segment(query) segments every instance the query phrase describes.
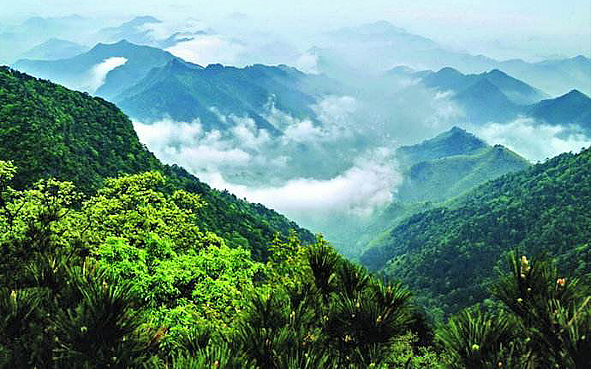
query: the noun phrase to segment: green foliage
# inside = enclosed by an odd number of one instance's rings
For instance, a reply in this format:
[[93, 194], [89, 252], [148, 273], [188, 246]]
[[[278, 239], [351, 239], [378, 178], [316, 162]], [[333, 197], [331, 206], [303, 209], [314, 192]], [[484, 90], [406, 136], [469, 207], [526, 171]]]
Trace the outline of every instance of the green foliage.
[[591, 288], [576, 278], [566, 278], [558, 272], [557, 268], [546, 260], [535, 260], [530, 263], [524, 255], [520, 259], [516, 253], [511, 253], [508, 257], [511, 272], [495, 285], [493, 291], [495, 296], [504, 303], [508, 310], [519, 319], [527, 338], [525, 348], [530, 366], [537, 365], [544, 367], [566, 367], [583, 368], [591, 354], [591, 327], [589, 323], [591, 315]]
[[105, 272], [85, 268], [69, 270], [71, 287], [81, 296], [80, 301], [71, 308], [58, 310], [54, 318], [56, 334], [57, 347], [54, 352], [56, 365], [77, 368], [127, 368], [138, 367], [143, 362], [147, 362], [146, 349], [147, 339], [143, 338], [137, 333], [142, 321], [132, 314], [131, 306], [136, 305], [137, 296], [131, 288], [129, 282], [113, 284], [111, 280], [105, 277]]
[[522, 172], [507, 175], [483, 185], [468, 194], [441, 207], [411, 216], [392, 229], [381, 245], [368, 250], [361, 259], [364, 264], [389, 276], [399, 278], [417, 293], [422, 303], [431, 310], [439, 308], [447, 315], [457, 312], [463, 308], [482, 301], [490, 296], [487, 290], [507, 251], [515, 247], [532, 256], [547, 252], [549, 256], [560, 260], [559, 267], [561, 271], [576, 271], [580, 277], [591, 274], [591, 265], [587, 256], [587, 245], [591, 236], [591, 214], [588, 210], [591, 206], [591, 151], [587, 149], [579, 154], [564, 154]]
[[447, 366], [451, 368], [482, 368], [500, 366], [507, 367], [507, 361], [512, 355], [511, 341], [515, 338], [516, 322], [506, 315], [496, 316], [489, 313], [485, 313], [476, 308], [471, 310], [466, 310], [451, 318], [445, 327], [438, 332], [437, 338], [448, 354]]
[[[198, 209], [193, 209], [195, 226], [206, 232], [213, 232], [225, 239], [228, 245], [234, 247], [241, 246], [249, 250], [257, 260], [265, 260], [268, 255], [267, 247], [278, 231], [285, 239], [293, 228], [303, 241], [313, 242], [313, 235], [277, 213], [258, 204], [251, 204], [228, 193], [215, 190], [177, 166], [165, 166], [140, 143], [130, 120], [114, 105], [100, 98], [73, 91], [47, 81], [37, 79], [6, 67], [0, 67], [0, 160], [12, 160], [19, 170], [10, 172], [3, 166], [1, 183], [6, 183], [5, 178], [14, 176], [12, 183], [16, 189], [25, 189], [41, 179], [55, 178], [60, 181], [70, 181], [81, 192], [88, 196], [93, 195], [106, 184], [108, 188], [103, 190], [105, 209], [124, 210], [125, 201], [142, 201], [137, 198], [127, 198], [121, 201], [110, 201], [127, 192], [125, 180], [116, 185], [115, 180], [105, 183], [105, 178], [148, 172], [153, 174], [144, 174], [142, 179], [131, 177], [126, 182], [135, 182], [134, 186], [144, 186], [144, 190], [156, 188], [168, 194], [173, 194], [172, 200], [180, 209], [187, 210], [197, 205]], [[139, 214], [146, 215], [146, 226], [151, 225], [153, 217], [146, 213], [155, 209], [159, 199], [145, 198], [145, 205], [155, 200], [152, 206], [148, 205]], [[195, 194], [201, 198], [201, 208], [195, 202]], [[191, 237], [179, 234], [186, 242], [191, 243]], [[136, 191], [142, 197], [150, 194]], [[94, 216], [102, 216], [106, 214], [98, 212]]]
[[589, 340], [591, 315], [591, 289], [576, 278], [563, 278], [547, 259], [536, 259], [530, 262], [525, 255], [520, 257], [513, 251], [507, 258], [510, 269], [493, 287], [493, 294], [505, 305], [503, 310], [484, 313], [478, 310], [464, 311], [452, 318], [446, 326], [441, 327], [437, 334], [438, 340], [449, 356], [447, 366], [451, 368], [475, 368], [496, 366], [510, 368], [587, 368], [591, 350], [591, 344]]

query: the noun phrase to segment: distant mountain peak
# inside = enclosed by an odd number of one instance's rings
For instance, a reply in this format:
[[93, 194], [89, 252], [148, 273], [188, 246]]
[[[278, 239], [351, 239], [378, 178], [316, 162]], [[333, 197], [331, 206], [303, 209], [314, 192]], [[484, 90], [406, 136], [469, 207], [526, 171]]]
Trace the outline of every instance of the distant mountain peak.
[[458, 98], [484, 98], [486, 97], [490, 99], [493, 95], [496, 99], [501, 97], [508, 100], [499, 88], [487, 78], [481, 78], [469, 87], [463, 91], [458, 94]]
[[438, 71], [435, 73], [442, 75], [458, 75], [462, 76], [465, 75], [456, 69], [451, 67], [445, 67], [443, 68], [442, 68]]
[[111, 45], [134, 45], [135, 47], [135, 44], [133, 44], [125, 39], [123, 39]]
[[554, 99], [543, 100], [542, 102], [547, 101], [552, 101], [558, 103], [575, 103], [573, 104], [584, 103], [588, 104], [591, 102], [591, 98], [577, 89], [572, 89], [567, 93], [560, 96]]
[[150, 16], [138, 16], [123, 24], [122, 26], [140, 26], [145, 24], [156, 23], [162, 23], [162, 21], [154, 17]]
[[187, 62], [178, 57], [174, 57], [165, 65], [164, 69], [174, 71], [172, 72], [177, 71], [191, 69], [205, 69], [201, 66], [193, 63]]
[[467, 131], [457, 126], [453, 126], [450, 130], [441, 133], [433, 138], [424, 141], [418, 144], [410, 146], [403, 146], [397, 149], [396, 153], [405, 163], [412, 164], [428, 160], [433, 160], [458, 155], [467, 155], [472, 154], [481, 149], [489, 146], [486, 142]]
[[567, 93], [556, 98], [543, 100], [533, 106], [528, 114], [539, 120], [552, 124], [561, 124], [576, 123], [591, 132], [591, 128], [589, 124], [591, 121], [591, 98], [577, 89], [573, 89]]
[[491, 75], [494, 75], [506, 77], [509, 77], [508, 74], [500, 70], [495, 68], [496, 69], [493, 69], [489, 72], [485, 74]]
[[567, 94], [563, 95], [564, 97], [577, 98], [584, 98], [589, 99], [589, 97], [580, 91], [576, 89], [571, 89]]
[[406, 30], [395, 26], [389, 22], [384, 20], [381, 20], [364, 26], [363, 29], [372, 33], [391, 33], [389, 32], [398, 33], [407, 33]]

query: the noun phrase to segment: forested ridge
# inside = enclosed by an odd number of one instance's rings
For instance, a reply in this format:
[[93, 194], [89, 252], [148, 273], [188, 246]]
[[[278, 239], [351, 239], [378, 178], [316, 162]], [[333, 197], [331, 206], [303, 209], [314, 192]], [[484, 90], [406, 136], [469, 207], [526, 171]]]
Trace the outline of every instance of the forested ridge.
[[[447, 324], [434, 327], [406, 284], [373, 276], [362, 267], [344, 259], [320, 235], [313, 241], [308, 233], [271, 210], [236, 199], [233, 195], [209, 188], [181, 168], [164, 166], [139, 143], [129, 120], [111, 104], [4, 68], [0, 69], [0, 132], [2, 136], [0, 163], [0, 368], [304, 368], [586, 368], [591, 352], [591, 302], [589, 284], [556, 268], [551, 259], [508, 252], [503, 274], [489, 286], [495, 303], [472, 307], [451, 318]], [[565, 180], [582, 172], [578, 167], [589, 165], [589, 151], [579, 155], [564, 155], [552, 160], [564, 166], [554, 172], [549, 162], [526, 171]], [[477, 191], [453, 204], [445, 211], [455, 211], [474, 201], [495, 202], [494, 197], [475, 198]], [[86, 158], [89, 149], [98, 149], [104, 150], [104, 162]], [[71, 134], [57, 128], [64, 120], [71, 123]], [[117, 147], [119, 133], [130, 147]], [[541, 189], [558, 187], [551, 179]], [[503, 183], [494, 182], [483, 185], [504, 187]], [[416, 277], [430, 271], [416, 269]]]
[[86, 194], [93, 194], [102, 185], [104, 178], [150, 171], [159, 171], [167, 177], [166, 186], [168, 191], [183, 189], [200, 195], [207, 205], [198, 211], [200, 215], [196, 221], [201, 228], [215, 232], [234, 245], [241, 245], [252, 250], [254, 256], [260, 259], [266, 258], [266, 246], [274, 237], [277, 230], [286, 236], [290, 229], [295, 229], [302, 240], [313, 241], [313, 235], [275, 212], [260, 205], [247, 203], [226, 192], [221, 192], [213, 189], [178, 166], [163, 165], [139, 140], [131, 122], [116, 106], [100, 98], [69, 90], [59, 85], [35, 78], [6, 67], [0, 67], [0, 160], [11, 160], [19, 169], [13, 181], [13, 187], [21, 189], [42, 178], [54, 178], [73, 182], [78, 190]]
[[374, 270], [381, 270], [387, 275], [404, 281], [421, 295], [426, 297], [426, 304], [447, 314], [452, 313], [489, 297], [488, 287], [498, 272], [498, 265], [505, 253], [514, 249], [532, 255], [545, 253], [558, 260], [560, 269], [582, 277], [591, 273], [589, 240], [591, 236], [591, 214], [588, 209], [591, 205], [591, 152], [588, 148], [579, 154], [566, 153], [520, 172], [506, 175], [485, 184], [444, 206], [413, 215], [391, 230], [388, 236], [382, 238], [377, 246], [367, 251], [360, 260]]

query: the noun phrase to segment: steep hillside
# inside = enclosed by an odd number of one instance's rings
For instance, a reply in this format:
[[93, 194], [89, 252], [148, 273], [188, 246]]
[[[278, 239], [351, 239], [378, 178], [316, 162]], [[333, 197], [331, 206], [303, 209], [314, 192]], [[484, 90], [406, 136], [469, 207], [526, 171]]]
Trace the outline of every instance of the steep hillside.
[[414, 215], [403, 221], [377, 242], [360, 258], [364, 264], [391, 277], [401, 279], [418, 292], [426, 305], [433, 308], [437, 305], [442, 313], [452, 313], [488, 297], [487, 287], [503, 254], [514, 249], [529, 256], [547, 252], [550, 256], [558, 258], [559, 266], [563, 273], [582, 275], [591, 272], [591, 257], [589, 245], [591, 234], [591, 149], [578, 154], [564, 154], [520, 172], [506, 175], [483, 185], [445, 206]]
[[153, 170], [161, 171], [167, 176], [169, 189], [182, 188], [201, 195], [208, 204], [199, 212], [199, 225], [202, 229], [213, 231], [225, 238], [232, 246], [241, 244], [250, 249], [257, 258], [265, 258], [267, 244], [274, 238], [276, 231], [286, 235], [290, 229], [295, 229], [303, 240], [309, 241], [313, 239], [312, 235], [284, 217], [260, 205], [247, 203], [226, 192], [215, 191], [179, 167], [164, 165], [140, 143], [129, 119], [112, 104], [100, 98], [69, 90], [61, 86], [29, 76], [5, 67], [0, 67], [0, 160], [12, 160], [19, 169], [14, 182], [16, 187], [23, 188], [41, 178], [53, 177], [74, 182], [78, 189], [89, 195], [102, 185], [104, 178]]
[[199, 68], [192, 64], [173, 59], [162, 68], [154, 69], [141, 81], [114, 99], [124, 111], [133, 117], [146, 121], [161, 119], [166, 116], [179, 121], [192, 121], [199, 118], [207, 128], [223, 126], [228, 123], [221, 115], [247, 116], [255, 120], [259, 127], [268, 129], [272, 132], [283, 127], [275, 127], [263, 116], [269, 112], [271, 102], [278, 109], [300, 118], [314, 118], [315, 114], [311, 107], [316, 101], [317, 90], [312, 86], [320, 86], [324, 83], [313, 83], [323, 78], [304, 74], [295, 69], [284, 66], [275, 67], [256, 65], [244, 68], [227, 67], [220, 65], [210, 65], [206, 68]]

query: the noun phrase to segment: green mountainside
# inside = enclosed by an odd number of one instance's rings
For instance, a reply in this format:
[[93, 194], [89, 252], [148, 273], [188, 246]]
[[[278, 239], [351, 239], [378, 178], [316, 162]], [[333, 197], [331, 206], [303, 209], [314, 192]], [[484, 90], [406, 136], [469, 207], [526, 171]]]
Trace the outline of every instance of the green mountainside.
[[114, 105], [100, 98], [69, 90], [61, 86], [29, 76], [5, 67], [0, 67], [0, 160], [11, 160], [19, 169], [13, 183], [16, 188], [23, 188], [42, 178], [50, 177], [73, 182], [80, 191], [91, 194], [101, 187], [105, 178], [156, 170], [166, 175], [170, 190], [182, 188], [200, 195], [208, 205], [199, 210], [198, 225], [205, 230], [212, 231], [225, 238], [230, 245], [242, 245], [250, 249], [256, 258], [266, 258], [266, 247], [277, 231], [287, 235], [290, 229], [295, 229], [302, 240], [311, 241], [313, 236], [282, 216], [258, 204], [251, 204], [237, 198], [231, 193], [214, 190], [181, 168], [174, 166], [165, 166], [139, 142], [130, 120]]
[[409, 167], [420, 162], [442, 158], [457, 155], [470, 155], [475, 153], [484, 148], [490, 147], [484, 141], [458, 127], [453, 127], [448, 131], [442, 133], [431, 139], [426, 140], [418, 144], [400, 147], [396, 151], [397, 158], [404, 167]]
[[[416, 213], [424, 211], [473, 189], [479, 185], [508, 173], [515, 172], [529, 167], [530, 163], [524, 158], [500, 145], [491, 146], [472, 134], [458, 127], [454, 127], [449, 130], [418, 144], [399, 147], [396, 151], [396, 160], [403, 179], [401, 185], [396, 188], [395, 201], [380, 212], [367, 219], [362, 225], [358, 220], [356, 226], [343, 227], [341, 233], [333, 232], [331, 239], [346, 256], [357, 258], [368, 249], [381, 242], [400, 221]], [[334, 234], [343, 236], [334, 238]]]
[[[584, 276], [590, 269], [591, 251], [589, 247], [591, 186], [591, 152], [565, 154], [521, 172], [504, 176], [440, 207], [411, 217], [383, 239], [382, 256], [368, 251], [369, 256], [397, 257], [384, 269], [387, 275], [403, 279], [418, 292], [418, 302], [428, 306], [435, 316], [481, 300], [483, 287], [490, 287], [495, 300], [463, 311], [435, 330], [414, 296], [402, 283], [379, 278], [339, 255], [321, 236], [313, 241], [311, 235], [275, 212], [208, 187], [179, 167], [164, 166], [138, 142], [130, 121], [112, 104], [0, 66], [0, 323], [0, 368], [169, 369], [211, 368], [292, 369], [378, 369], [567, 368], [586, 369], [591, 352], [591, 291], [588, 278], [580, 279], [564, 273], [565, 269]], [[498, 264], [499, 255], [517, 245], [520, 253], [508, 252], [507, 263]], [[390, 209], [393, 216], [406, 214], [414, 206]], [[534, 256], [546, 248], [559, 267], [546, 258]], [[434, 162], [445, 159], [445, 149], [430, 156]], [[467, 146], [474, 156], [485, 149]], [[492, 280], [492, 269], [506, 271]], [[384, 259], [369, 259], [380, 268]], [[474, 138], [463, 137], [478, 146]]]
[[399, 200], [408, 202], [413, 201], [427, 201], [440, 202], [457, 196], [489, 180], [497, 178], [504, 174], [521, 170], [530, 166], [529, 162], [520, 156], [500, 145], [492, 147], [486, 147], [470, 155], [456, 155], [418, 163], [412, 166], [409, 170], [402, 185], [398, 190], [397, 196]]
[[531, 255], [545, 253], [559, 260], [559, 270], [581, 276], [591, 272], [591, 257], [589, 243], [591, 235], [591, 149], [578, 154], [564, 154], [520, 172], [508, 174], [480, 186], [474, 190], [440, 207], [414, 215], [401, 222], [378, 240], [361, 258], [363, 264], [392, 278], [399, 278], [424, 297], [424, 304], [445, 314], [454, 313], [467, 306], [485, 300], [489, 295], [487, 289], [496, 272], [502, 256], [510, 250], [518, 249], [520, 253]]

